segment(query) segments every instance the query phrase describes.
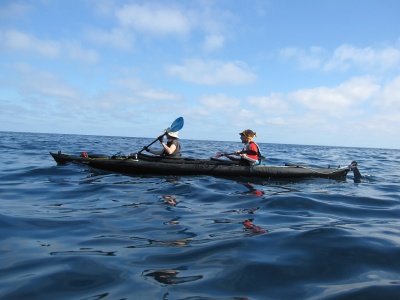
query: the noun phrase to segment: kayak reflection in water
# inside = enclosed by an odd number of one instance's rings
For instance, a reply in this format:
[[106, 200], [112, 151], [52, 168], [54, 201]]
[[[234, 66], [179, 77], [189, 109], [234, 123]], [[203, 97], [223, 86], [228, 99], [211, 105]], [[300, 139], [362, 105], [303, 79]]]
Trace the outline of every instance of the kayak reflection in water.
[[[168, 269], [166, 270], [147, 270], [143, 272], [142, 276], [151, 277], [156, 281], [164, 285], [174, 285], [195, 281], [203, 278], [203, 276], [202, 275], [192, 276], [184, 276], [178, 277], [180, 270], [174, 269]], [[186, 270], [181, 270], [184, 271]]]
[[174, 206], [178, 203], [176, 199], [177, 199], [177, 197], [172, 195], [165, 195], [163, 196], [162, 197], [162, 198], [166, 204], [169, 204]]
[[249, 129], [247, 129], [240, 133], [239, 132], [241, 141], [244, 145], [242, 151], [237, 150], [232, 154], [241, 158], [234, 157], [233, 155], [227, 152], [223, 154], [228, 158], [233, 161], [238, 161], [244, 164], [249, 165], [257, 165], [261, 163], [262, 156], [258, 145], [253, 141], [252, 141], [254, 137], [258, 137], [256, 133]]
[[242, 194], [246, 195], [248, 194], [259, 197], [264, 195], [264, 192], [254, 187], [254, 184], [250, 183], [246, 183], [248, 184], [242, 184], [250, 190], [245, 192]]
[[260, 234], [267, 233], [268, 231], [264, 229], [259, 226], [253, 224], [251, 223], [255, 220], [253, 219], [248, 219], [242, 223], [245, 227], [246, 229], [250, 230], [254, 233], [256, 234]]
[[181, 156], [181, 146], [178, 140], [179, 139], [178, 134], [178, 132], [168, 132], [166, 136], [167, 136], [167, 144], [166, 142], [165, 144], [163, 139], [164, 135], [159, 136], [158, 140], [159, 140], [163, 148], [164, 149], [158, 150], [152, 150], [147, 147], [147, 146], [143, 147], [143, 150], [153, 154], [171, 158], [180, 158]]

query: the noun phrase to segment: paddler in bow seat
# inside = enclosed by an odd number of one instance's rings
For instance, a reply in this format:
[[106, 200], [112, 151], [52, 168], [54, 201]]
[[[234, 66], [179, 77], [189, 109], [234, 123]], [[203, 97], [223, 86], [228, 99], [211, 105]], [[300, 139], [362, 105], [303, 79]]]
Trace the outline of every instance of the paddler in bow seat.
[[163, 156], [161, 157], [176, 158], [180, 158], [181, 156], [181, 151], [180, 153], [181, 147], [179, 141], [178, 132], [168, 132], [166, 136], [167, 136], [167, 144], [166, 142], [165, 144], [163, 139], [164, 135], [159, 136], [158, 140], [159, 140], [163, 148], [164, 149], [158, 150], [152, 150], [147, 147], [142, 148], [144, 149], [144, 150], [153, 154]]
[[261, 164], [262, 156], [258, 145], [253, 141], [252, 141], [254, 137], [258, 137], [256, 133], [249, 129], [247, 129], [240, 133], [239, 132], [241, 141], [244, 145], [243, 149], [240, 151], [238, 150], [234, 152], [234, 156], [239, 156], [240, 158], [235, 157], [228, 153], [224, 153], [225, 157], [226, 157], [233, 161], [238, 161], [242, 164], [249, 165], [257, 165]]

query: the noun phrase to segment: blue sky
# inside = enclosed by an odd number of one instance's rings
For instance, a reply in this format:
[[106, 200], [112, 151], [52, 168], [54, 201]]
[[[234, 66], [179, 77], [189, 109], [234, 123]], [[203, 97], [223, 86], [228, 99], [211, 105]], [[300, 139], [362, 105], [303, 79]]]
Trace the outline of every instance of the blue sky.
[[387, 148], [400, 149], [400, 10], [400, 2], [396, 0], [321, 0], [185, 1], [139, 1], [1, 0], [0, 5], [0, 130], [144, 137], [156, 137], [178, 117], [183, 116], [186, 124], [179, 134], [183, 139], [239, 141], [238, 131], [249, 128], [257, 132], [257, 142], [272, 143]]

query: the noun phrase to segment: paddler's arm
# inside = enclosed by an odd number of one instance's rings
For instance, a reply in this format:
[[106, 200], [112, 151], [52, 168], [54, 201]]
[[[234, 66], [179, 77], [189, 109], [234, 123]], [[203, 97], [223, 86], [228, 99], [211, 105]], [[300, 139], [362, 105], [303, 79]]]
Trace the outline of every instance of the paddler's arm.
[[173, 154], [177, 148], [176, 144], [174, 143], [173, 143], [169, 146], [165, 143], [164, 142], [164, 135], [160, 135], [158, 139], [162, 146], [164, 150], [161, 150], [161, 154], [160, 152], [161, 155], [164, 151], [169, 155]]
[[[240, 161], [240, 158], [235, 157], [226, 152], [225, 151], [224, 156], [233, 161]], [[236, 156], [241, 156], [241, 154], [242, 152], [238, 150], [234, 152]]]
[[176, 146], [177, 145], [173, 144], [169, 147], [163, 142], [161, 142], [161, 144], [167, 153], [170, 155], [175, 152], [176, 148]]
[[160, 155], [162, 154], [164, 150], [152, 150], [147, 147], [143, 147], [143, 151], [144, 150], [148, 152], [156, 155]]

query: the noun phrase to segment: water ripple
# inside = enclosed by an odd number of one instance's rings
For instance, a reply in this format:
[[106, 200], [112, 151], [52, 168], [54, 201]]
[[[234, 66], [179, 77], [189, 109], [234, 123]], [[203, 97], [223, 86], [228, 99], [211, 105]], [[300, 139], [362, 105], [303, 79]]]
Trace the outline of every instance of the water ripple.
[[[359, 184], [350, 178], [342, 181], [320, 180], [263, 180], [240, 178], [228, 179], [203, 176], [128, 176], [98, 171], [79, 165], [57, 166], [47, 152], [60, 149], [68, 153], [83, 151], [111, 154], [120, 151], [128, 153], [141, 148], [153, 139], [19, 133], [2, 133], [0, 141], [2, 152], [0, 159], [0, 299], [7, 299], [241, 299], [397, 299], [400, 292], [400, 237], [400, 184], [398, 166], [400, 162], [399, 150], [260, 144], [269, 164], [282, 164], [289, 162], [313, 166], [344, 165], [356, 159], [363, 177]], [[182, 140], [183, 149], [188, 156], [198, 157], [240, 147], [240, 143]]]

